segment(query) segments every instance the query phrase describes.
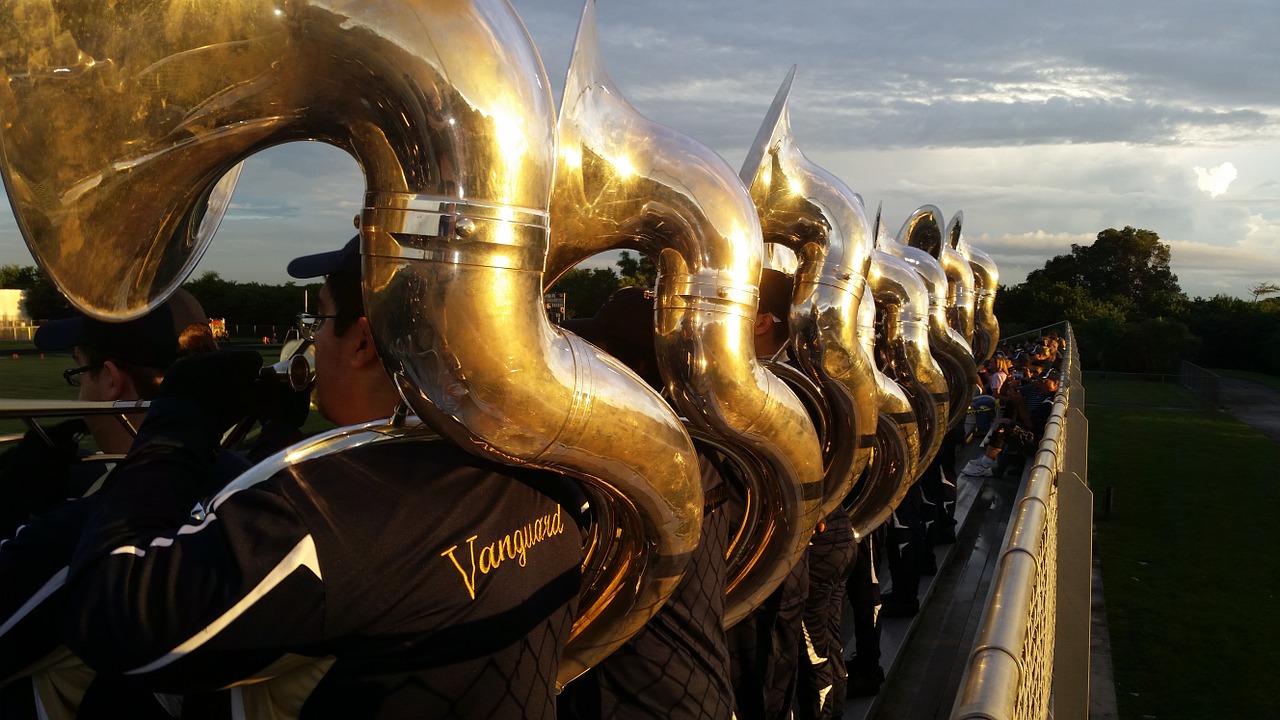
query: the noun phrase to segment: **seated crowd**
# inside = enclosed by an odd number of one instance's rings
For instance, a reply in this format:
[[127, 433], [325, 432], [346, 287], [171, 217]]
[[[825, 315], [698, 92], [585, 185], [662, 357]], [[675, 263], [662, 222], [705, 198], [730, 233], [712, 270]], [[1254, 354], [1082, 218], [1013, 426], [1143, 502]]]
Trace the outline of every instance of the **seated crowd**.
[[1018, 468], [1012, 461], [1032, 453], [1044, 433], [1046, 424], [1052, 412], [1055, 397], [1061, 384], [1062, 356], [1066, 349], [1066, 341], [1054, 331], [1040, 337], [1015, 343], [1001, 342], [991, 359], [978, 369], [978, 386], [984, 393], [975, 398], [971, 411], [973, 419], [969, 429], [981, 433], [983, 453], [966, 464], [962, 473], [975, 476], [1002, 476], [1011, 467]]

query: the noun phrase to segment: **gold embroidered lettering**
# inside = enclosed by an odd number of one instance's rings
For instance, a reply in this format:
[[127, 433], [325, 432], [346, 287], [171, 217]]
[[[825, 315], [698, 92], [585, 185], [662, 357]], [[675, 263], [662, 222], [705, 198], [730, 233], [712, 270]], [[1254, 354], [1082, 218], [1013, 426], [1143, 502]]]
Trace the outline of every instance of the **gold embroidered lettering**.
[[470, 553], [470, 559], [471, 571], [469, 575], [454, 556], [454, 551], [458, 546], [454, 545], [441, 554], [449, 558], [462, 577], [471, 599], [475, 600], [475, 562], [474, 543], [478, 536], [474, 535], [466, 540]]
[[522, 527], [517, 528], [497, 539], [481, 546], [477, 563], [475, 547], [478, 536], [468, 538], [470, 572], [464, 568], [455, 555], [456, 545], [441, 553], [441, 557], [448, 557], [460, 574], [472, 600], [476, 599], [476, 573], [487, 575], [498, 569], [505, 560], [513, 560], [522, 568], [527, 567], [529, 550], [544, 540], [562, 534], [564, 527], [561, 508], [557, 506], [555, 513], [537, 517]]

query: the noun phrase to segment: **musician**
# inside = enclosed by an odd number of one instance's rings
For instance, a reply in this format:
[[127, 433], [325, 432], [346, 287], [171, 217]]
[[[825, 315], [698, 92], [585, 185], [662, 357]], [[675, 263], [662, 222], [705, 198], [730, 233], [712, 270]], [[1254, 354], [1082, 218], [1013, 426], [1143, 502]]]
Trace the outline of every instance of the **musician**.
[[[372, 443], [283, 468], [265, 478], [235, 481], [191, 515], [205, 464], [223, 431], [242, 413], [261, 361], [255, 354], [215, 353], [180, 361], [168, 374], [118, 475], [118, 487], [90, 520], [67, 579], [66, 630], [69, 644], [98, 670], [127, 673], [161, 692], [186, 693], [182, 717], [406, 718], [554, 717], [554, 683], [559, 657], [572, 625], [580, 578], [581, 541], [565, 479], [551, 473], [508, 467], [477, 458], [445, 442]], [[319, 314], [306, 320], [315, 338], [316, 400], [323, 415], [342, 426], [384, 418], [401, 399], [382, 364], [363, 307], [357, 238], [339, 250], [295, 259], [288, 270], [296, 278], [326, 277], [319, 295]], [[212, 697], [195, 694], [262, 677]]]
[[[591, 670], [569, 684], [559, 698], [559, 717], [563, 720], [584, 720], [642, 718], [728, 720], [734, 712], [724, 625], [726, 558], [729, 532], [727, 515], [723, 505], [726, 496], [725, 475], [730, 472], [717, 453], [696, 443], [699, 454], [705, 503], [701, 537], [682, 578], [667, 602], [635, 636]], [[656, 389], [662, 389], [653, 335], [654, 303], [650, 292], [633, 286], [615, 292], [593, 317], [565, 321], [562, 325], [620, 360]]]
[[[739, 718], [789, 718], [793, 704], [800, 718], [839, 718], [843, 710], [845, 670], [840, 628], [845, 584], [857, 550], [848, 514], [839, 506], [819, 523], [800, 562], [776, 592], [731, 632]], [[767, 267], [761, 274], [759, 311], [755, 325], [755, 349], [758, 357], [785, 361], [784, 351], [790, 339], [788, 318], [793, 294], [792, 276]]]
[[[75, 367], [62, 373], [66, 382], [77, 388], [80, 401], [128, 401], [154, 399], [163, 370], [175, 360], [179, 351], [179, 335], [188, 327], [208, 323], [198, 300], [180, 288], [171, 298], [141, 318], [122, 323], [109, 323], [78, 315], [41, 324], [34, 337], [34, 345], [43, 352], [71, 352]], [[17, 446], [0, 457], [0, 537], [7, 537], [30, 518], [73, 498], [96, 491], [110, 464], [74, 463], [81, 452], [77, 441], [88, 431], [101, 452], [112, 455], [124, 455], [133, 440], [132, 430], [115, 415], [93, 415], [85, 418], [66, 421], [45, 429], [48, 440], [32, 429]], [[141, 413], [128, 416], [136, 426]]]
[[[7, 718], [34, 717], [168, 717], [153, 696], [125, 678], [97, 676], [65, 648], [60, 633], [59, 611], [64, 598], [62, 582], [87, 515], [115, 485], [109, 462], [70, 466], [75, 447], [48, 448], [33, 432], [21, 442], [40, 449], [42, 461], [32, 466], [13, 461], [24, 456], [12, 450], [4, 477], [6, 488], [40, 488], [44, 498], [27, 494], [28, 504], [6, 491], [6, 513], [15, 506], [23, 507], [21, 520], [26, 524], [0, 544], [0, 687], [0, 716]], [[122, 323], [108, 323], [80, 316], [44, 323], [34, 336], [36, 346], [43, 351], [71, 350], [76, 367], [63, 373], [69, 384], [78, 387], [80, 401], [130, 401], [155, 398], [164, 369], [179, 355], [209, 350], [208, 345], [180, 334], [207, 321], [201, 307], [192, 295], [180, 289], [167, 301], [139, 319]], [[97, 415], [75, 423], [90, 430], [99, 448], [107, 454], [124, 454], [133, 436], [116, 415]], [[224, 481], [243, 470], [246, 464], [231, 456], [219, 456], [219, 471]]]

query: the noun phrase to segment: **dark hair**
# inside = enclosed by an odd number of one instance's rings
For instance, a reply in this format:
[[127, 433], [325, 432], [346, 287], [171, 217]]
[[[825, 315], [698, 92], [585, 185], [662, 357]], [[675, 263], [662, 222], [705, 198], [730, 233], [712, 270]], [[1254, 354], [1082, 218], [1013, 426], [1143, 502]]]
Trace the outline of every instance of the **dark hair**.
[[336, 317], [332, 320], [335, 335], [342, 335], [361, 317], [365, 315], [361, 277], [359, 272], [340, 270], [330, 274], [326, 278]]
[[131, 379], [138, 393], [139, 398], [143, 400], [152, 400], [158, 396], [160, 384], [163, 378], [162, 371], [158, 369], [123, 363], [107, 355], [103, 350], [85, 346], [79, 346], [82, 353], [85, 357], [86, 363], [96, 368], [87, 372], [95, 378], [103, 371], [102, 365], [107, 361], [111, 361], [120, 371]]
[[764, 268], [761, 273], [759, 288], [760, 295], [758, 313], [768, 313], [776, 320], [771, 327], [770, 336], [772, 342], [779, 345], [784, 344], [790, 339], [789, 318], [794, 280], [792, 276], [771, 268]]
[[218, 347], [211, 328], [208, 323], [196, 322], [189, 325], [178, 335], [178, 358], [184, 358], [200, 353], [217, 351]]

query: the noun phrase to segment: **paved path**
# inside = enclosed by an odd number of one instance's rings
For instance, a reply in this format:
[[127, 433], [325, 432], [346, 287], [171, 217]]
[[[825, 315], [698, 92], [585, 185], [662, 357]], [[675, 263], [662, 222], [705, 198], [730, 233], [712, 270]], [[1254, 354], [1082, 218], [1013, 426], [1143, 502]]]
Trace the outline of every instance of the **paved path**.
[[1280, 443], [1280, 392], [1254, 381], [1224, 377], [1220, 377], [1218, 381], [1217, 404], [1221, 409], [1254, 428], [1275, 442]]

